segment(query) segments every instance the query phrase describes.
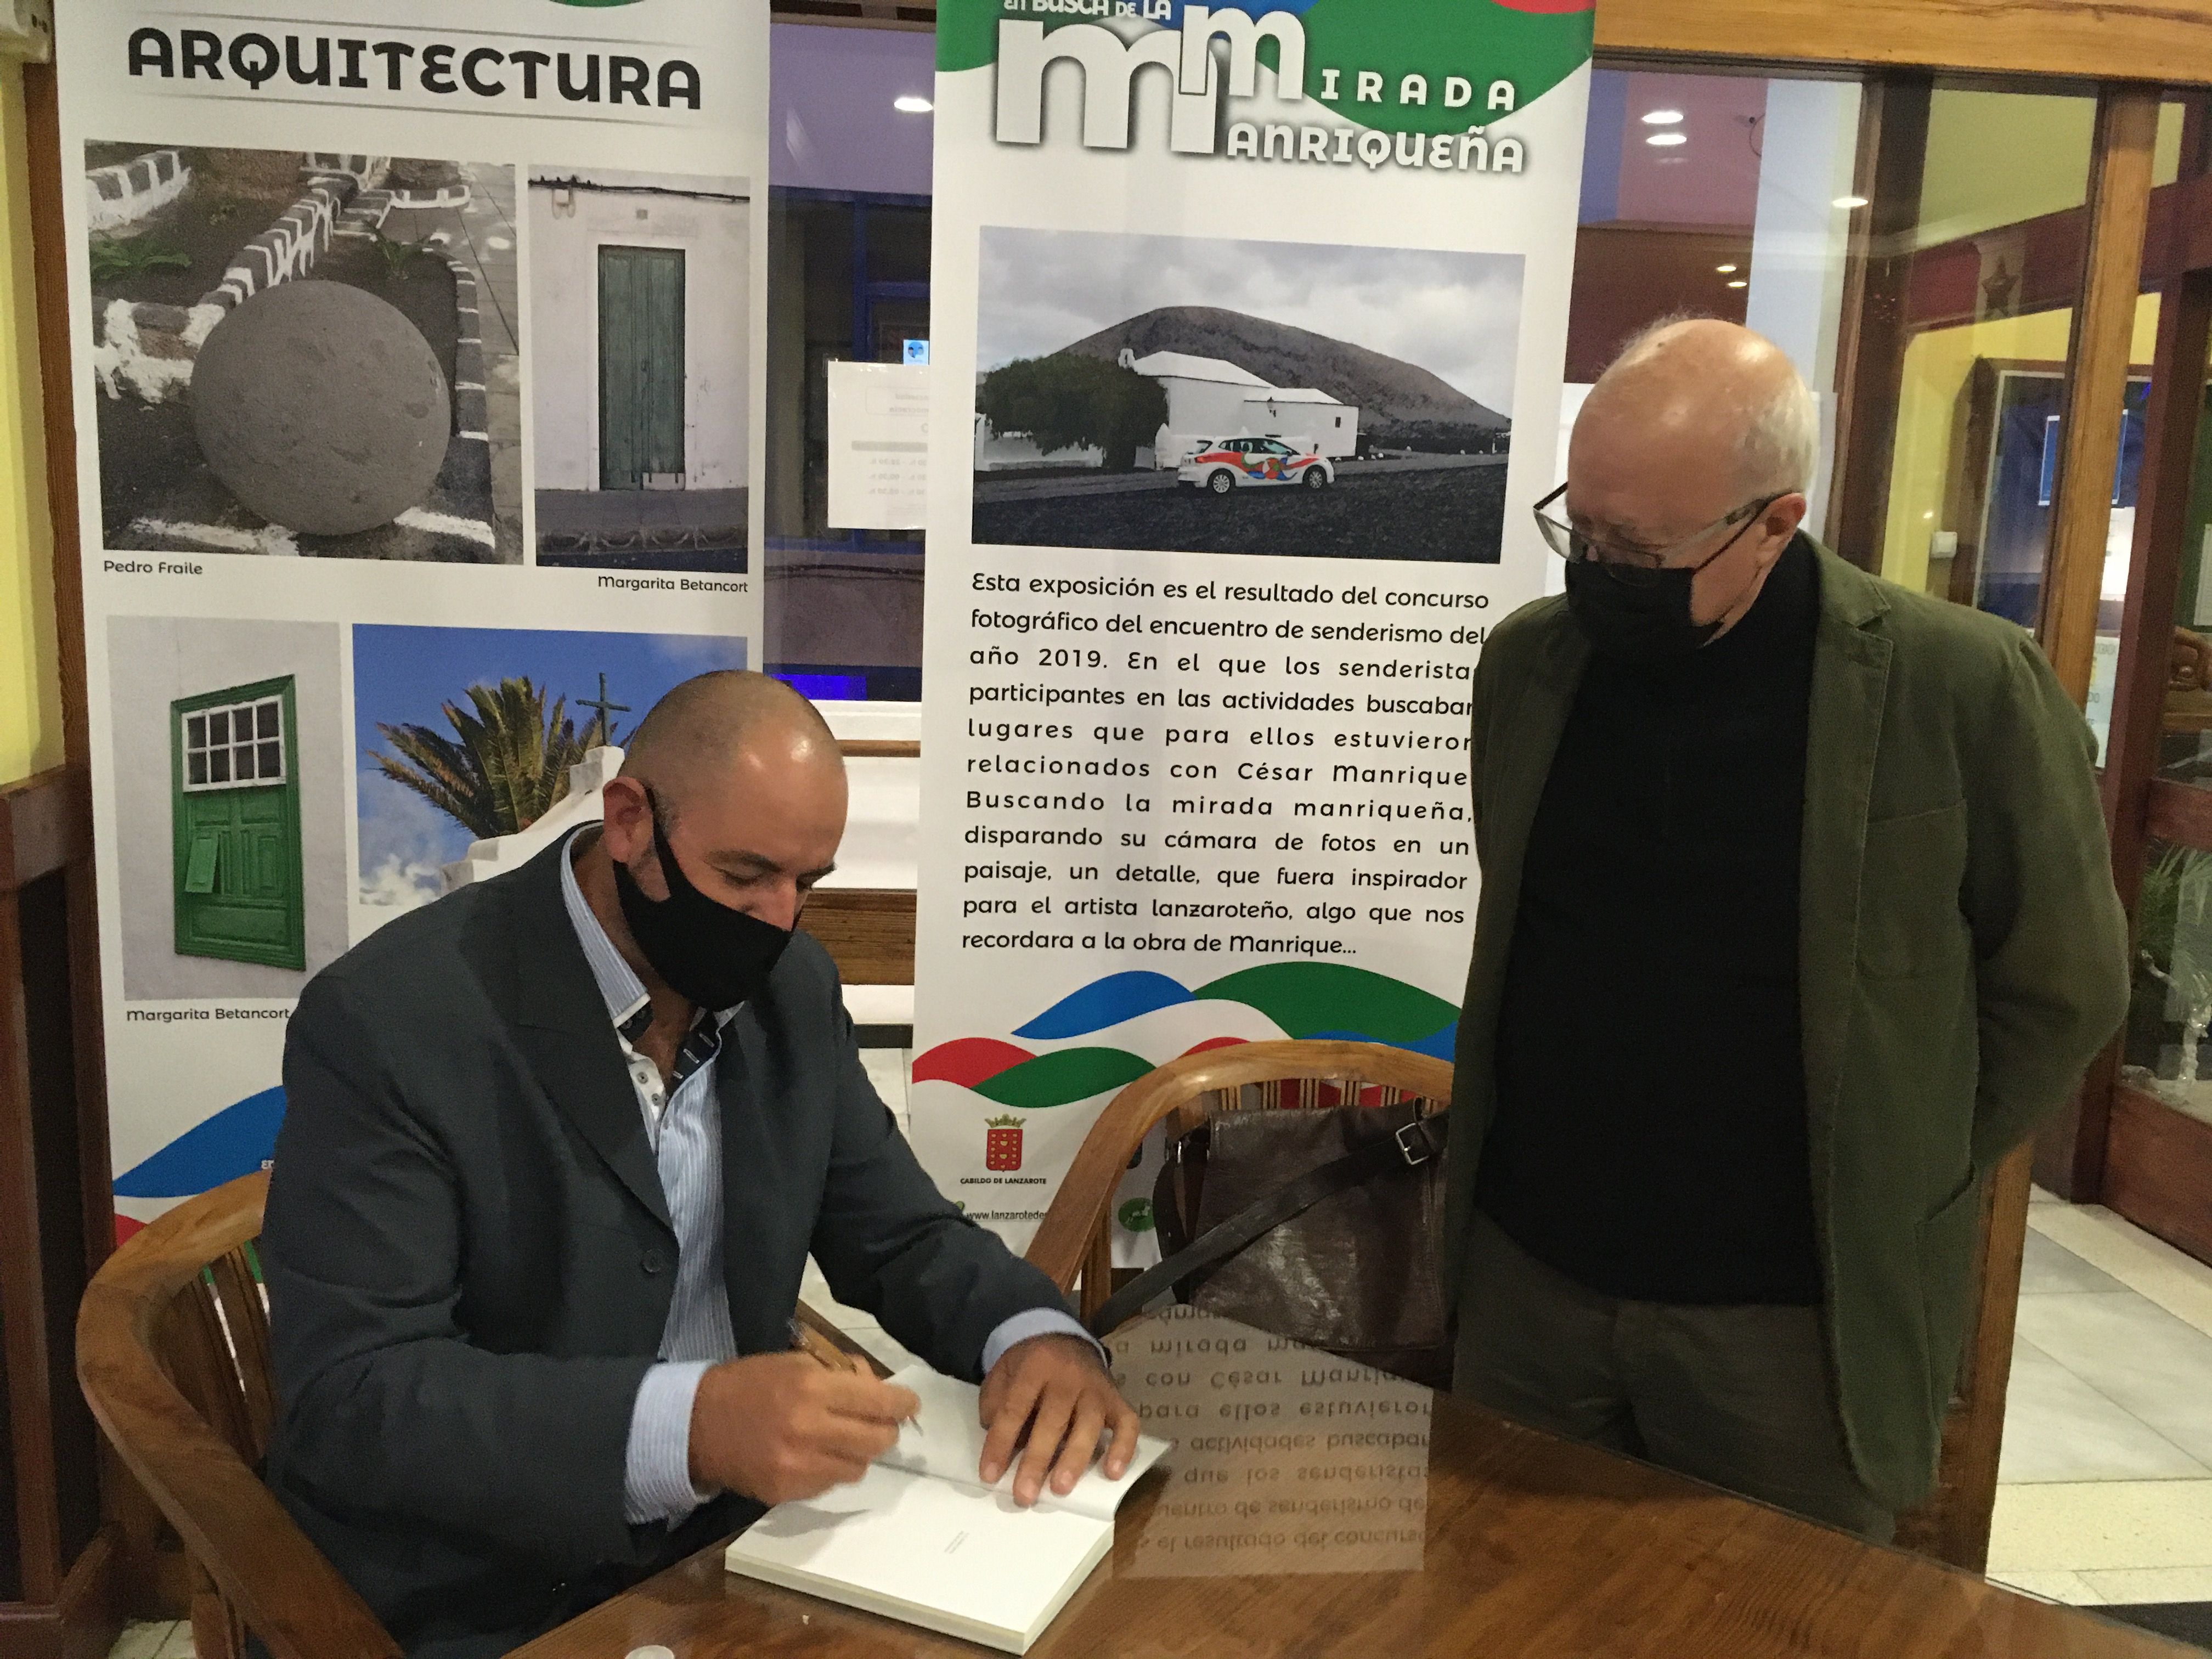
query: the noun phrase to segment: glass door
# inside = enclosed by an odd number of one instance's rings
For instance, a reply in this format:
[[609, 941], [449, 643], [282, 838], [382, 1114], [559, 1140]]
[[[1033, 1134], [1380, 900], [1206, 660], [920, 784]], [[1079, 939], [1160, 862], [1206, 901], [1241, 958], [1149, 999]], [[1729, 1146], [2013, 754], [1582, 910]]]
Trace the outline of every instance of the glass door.
[[2212, 419], [2208, 419], [2208, 339], [2212, 339], [2212, 247], [2190, 245], [2212, 203], [2212, 178], [2200, 175], [2172, 185], [2154, 209], [2145, 277], [2160, 287], [2155, 358], [2143, 422], [2142, 459], [2118, 642], [2106, 781], [2118, 881], [2135, 922], [2134, 994], [2128, 1022], [2108, 1072], [2109, 1102], [2100, 1125], [2085, 1114], [2085, 1132], [2102, 1131], [2088, 1164], [2098, 1178], [2093, 1195], [2121, 1215], [2202, 1260], [2212, 1262]]

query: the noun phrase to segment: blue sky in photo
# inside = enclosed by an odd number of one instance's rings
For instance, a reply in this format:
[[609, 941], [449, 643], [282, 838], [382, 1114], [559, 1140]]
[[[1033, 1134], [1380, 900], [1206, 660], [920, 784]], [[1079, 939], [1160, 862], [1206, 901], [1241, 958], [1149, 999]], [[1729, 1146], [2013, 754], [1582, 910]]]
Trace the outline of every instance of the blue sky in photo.
[[563, 716], [581, 727], [592, 717], [579, 700], [597, 700], [601, 672], [611, 700], [629, 707], [614, 718], [618, 744], [653, 702], [682, 680], [710, 670], [747, 667], [746, 641], [736, 637], [528, 629], [360, 625], [353, 627], [355, 757], [359, 790], [361, 896], [365, 902], [404, 906], [426, 902], [438, 894], [438, 866], [462, 857], [471, 838], [468, 831], [377, 769], [373, 755], [390, 751], [378, 725], [421, 724], [450, 738], [453, 730], [441, 711], [447, 701], [464, 705], [468, 687], [525, 675], [554, 698], [566, 697]]

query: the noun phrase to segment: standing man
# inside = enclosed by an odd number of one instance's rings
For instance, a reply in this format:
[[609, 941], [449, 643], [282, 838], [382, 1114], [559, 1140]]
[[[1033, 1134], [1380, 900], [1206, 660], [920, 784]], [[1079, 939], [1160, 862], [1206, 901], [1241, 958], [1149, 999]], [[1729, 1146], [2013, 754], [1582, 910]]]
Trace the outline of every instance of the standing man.
[[580, 830], [519, 869], [390, 923], [308, 985], [287, 1033], [286, 1096], [262, 1240], [278, 1404], [266, 1475], [292, 1514], [415, 1659], [488, 1659], [787, 1501], [860, 1478], [915, 1407], [911, 1393], [788, 1352], [801, 1274], [811, 1252], [838, 1297], [877, 1314], [890, 1334], [943, 1371], [982, 1382], [985, 1483], [1018, 1462], [1017, 1501], [1070, 1488], [1109, 1430], [1109, 1475], [1127, 1469], [1137, 1424], [1050, 1281], [957, 1212], [933, 1187], [863, 1073], [830, 958], [795, 927], [809, 890], [830, 871], [845, 827], [848, 791], [837, 744], [811, 703], [763, 675], [723, 672], [684, 682], [647, 713], [604, 798], [604, 825]]
[[1877, 1540], [1929, 1489], [1968, 1318], [1982, 1179], [2064, 1097], [2123, 1017], [2129, 994], [2124, 919], [2112, 886], [2087, 729], [2029, 636], [2008, 623], [1881, 582], [1820, 549], [1801, 531], [1820, 431], [1813, 398], [1780, 350], [1741, 326], [1705, 319], [1662, 325], [1634, 342], [1592, 391], [1572, 433], [1568, 484], [1537, 508], [1544, 535], [1567, 562], [1566, 596], [1531, 604], [1497, 627], [1474, 671], [1471, 755], [1482, 894], [1458, 1045], [1449, 1224], [1460, 1295], [1456, 1390], [1539, 1427], [1634, 1455]]

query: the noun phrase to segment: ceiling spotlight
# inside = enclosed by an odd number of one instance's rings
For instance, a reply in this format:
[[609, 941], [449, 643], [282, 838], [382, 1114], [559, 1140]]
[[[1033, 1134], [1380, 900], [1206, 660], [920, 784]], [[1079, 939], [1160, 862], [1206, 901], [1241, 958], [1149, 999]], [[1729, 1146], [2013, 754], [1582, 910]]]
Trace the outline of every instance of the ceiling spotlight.
[[1735, 290], [1744, 289], [1747, 288], [1747, 281], [1741, 279], [1729, 281], [1726, 285], [1729, 289]]
[[1681, 146], [1687, 143], [1686, 135], [1674, 131], [1663, 131], [1650, 135], [1645, 141], [1649, 146], [1665, 148]]
[[1645, 125], [1656, 126], [1669, 126], [1681, 124], [1685, 118], [1682, 112], [1672, 109], [1660, 109], [1649, 112], [1641, 118]]
[[1836, 198], [1832, 205], [1837, 209], [1845, 210], [1856, 210], [1869, 205], [1868, 198], [1854, 194]]
[[1730, 263], [1718, 265], [1715, 268], [1717, 273], [1724, 275], [1734, 275], [1740, 269], [1736, 264]]
[[894, 100], [894, 110], [905, 113], [927, 113], [933, 112], [933, 105], [929, 99], [915, 94], [908, 94], [900, 95]]

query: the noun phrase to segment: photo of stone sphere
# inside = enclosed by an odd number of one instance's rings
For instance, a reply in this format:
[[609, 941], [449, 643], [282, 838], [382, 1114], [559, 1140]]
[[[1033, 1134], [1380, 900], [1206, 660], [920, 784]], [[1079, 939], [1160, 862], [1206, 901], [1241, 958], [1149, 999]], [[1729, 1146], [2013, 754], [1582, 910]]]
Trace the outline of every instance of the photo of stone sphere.
[[519, 564], [523, 558], [515, 171], [504, 165], [362, 155], [94, 142], [86, 145], [85, 180], [105, 550]]

